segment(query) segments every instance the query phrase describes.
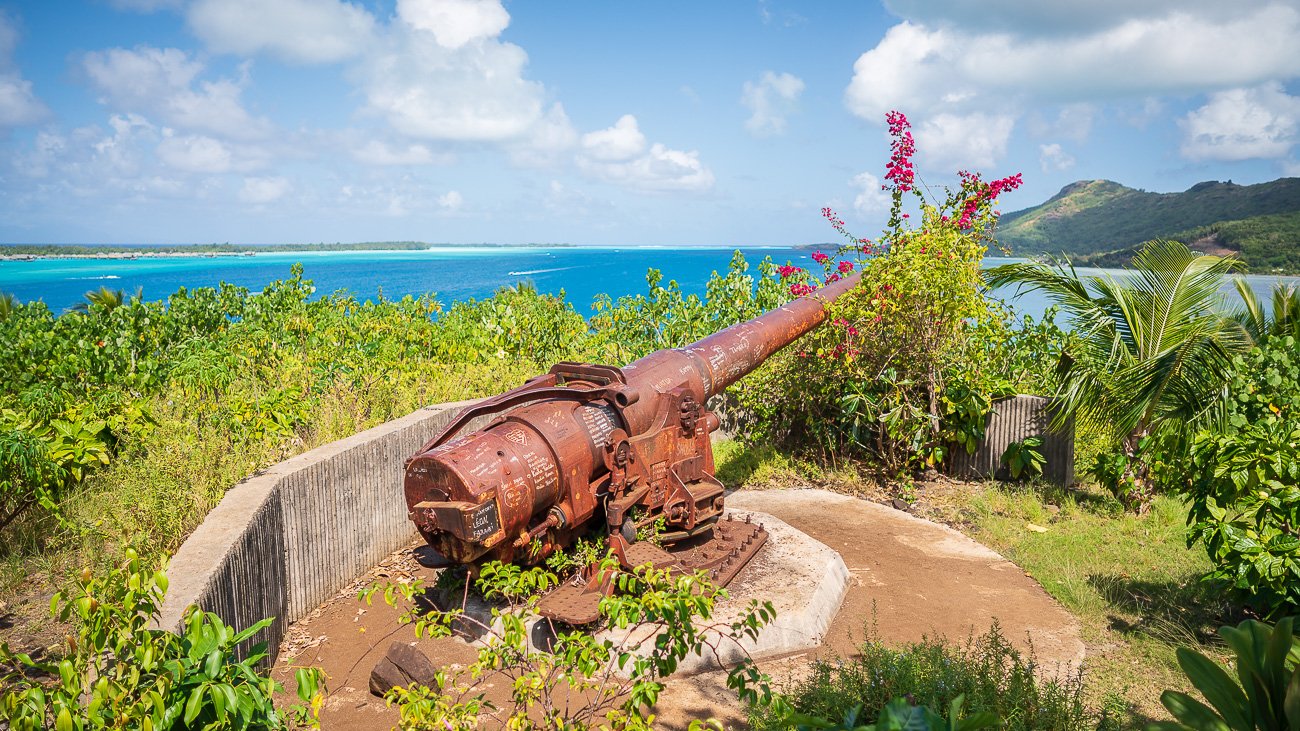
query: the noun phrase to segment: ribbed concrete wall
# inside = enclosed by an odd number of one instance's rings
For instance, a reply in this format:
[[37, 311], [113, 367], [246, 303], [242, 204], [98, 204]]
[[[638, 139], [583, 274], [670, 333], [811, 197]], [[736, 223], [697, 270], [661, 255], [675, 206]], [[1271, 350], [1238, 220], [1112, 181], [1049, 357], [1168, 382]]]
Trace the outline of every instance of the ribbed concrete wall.
[[284, 461], [233, 487], [175, 555], [169, 569], [170, 588], [157, 625], [169, 629], [179, 629], [184, 609], [193, 604], [218, 614], [228, 624], [241, 629], [269, 616], [276, 620], [258, 639], [268, 641], [273, 653], [289, 624], [301, 618], [379, 561], [411, 541], [417, 535], [408, 519], [402, 488], [402, 466], [405, 459], [473, 400], [433, 406]]
[[982, 479], [990, 477], [1005, 477], [1007, 472], [1000, 461], [1010, 443], [1036, 436], [1043, 440], [1041, 451], [1045, 458], [1044, 477], [1054, 483], [1067, 486], [1074, 481], [1074, 426], [1071, 420], [1060, 432], [1050, 430], [1052, 400], [1041, 396], [1017, 395], [994, 403], [986, 424], [985, 437], [974, 454], [967, 453], [963, 447], [954, 446], [947, 462], [947, 470], [950, 475], [964, 479]]

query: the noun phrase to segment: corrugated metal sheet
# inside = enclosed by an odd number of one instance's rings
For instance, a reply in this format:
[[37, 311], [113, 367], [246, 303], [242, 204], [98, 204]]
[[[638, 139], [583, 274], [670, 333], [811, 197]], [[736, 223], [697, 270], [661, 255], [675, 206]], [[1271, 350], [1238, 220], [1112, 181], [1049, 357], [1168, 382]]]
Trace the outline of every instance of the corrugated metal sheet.
[[945, 466], [949, 475], [963, 479], [1005, 478], [1008, 474], [1000, 459], [1011, 443], [1037, 436], [1043, 440], [1041, 451], [1045, 458], [1044, 477], [1052, 483], [1069, 486], [1074, 480], [1074, 425], [1072, 419], [1059, 432], [1049, 429], [1052, 415], [1053, 401], [1045, 396], [1017, 395], [994, 403], [986, 424], [985, 436], [974, 453], [968, 453], [963, 447], [954, 446]]

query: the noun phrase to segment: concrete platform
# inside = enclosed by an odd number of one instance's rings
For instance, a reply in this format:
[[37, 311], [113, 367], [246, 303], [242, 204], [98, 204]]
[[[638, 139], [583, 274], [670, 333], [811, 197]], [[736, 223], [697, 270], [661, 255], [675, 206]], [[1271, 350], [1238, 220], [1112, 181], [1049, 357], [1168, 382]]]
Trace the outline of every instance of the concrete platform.
[[[774, 516], [763, 512], [727, 510], [726, 517], [763, 524], [769, 535], [768, 542], [728, 588], [729, 598], [715, 606], [712, 624], [726, 626], [739, 619], [747, 610], [752, 600], [771, 601], [776, 612], [775, 620], [765, 627], [756, 639], [745, 638], [739, 642], [725, 642], [707, 656], [691, 655], [684, 659], [674, 676], [686, 676], [734, 665], [747, 655], [757, 660], [787, 656], [819, 647], [840, 608], [848, 587], [849, 570], [838, 553]], [[606, 631], [598, 635], [620, 645], [630, 638], [627, 632]]]

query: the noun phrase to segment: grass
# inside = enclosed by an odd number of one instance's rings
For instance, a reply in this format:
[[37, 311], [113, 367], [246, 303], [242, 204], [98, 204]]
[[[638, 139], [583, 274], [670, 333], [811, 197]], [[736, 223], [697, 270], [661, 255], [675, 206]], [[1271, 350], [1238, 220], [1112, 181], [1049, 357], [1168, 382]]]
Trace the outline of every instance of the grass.
[[[858, 655], [846, 660], [816, 662], [810, 675], [787, 694], [797, 712], [836, 721], [853, 707], [860, 707], [860, 719], [874, 719], [892, 698], [902, 697], [945, 714], [958, 695], [964, 699], [964, 713], [991, 712], [998, 717], [1004, 730], [1047, 729], [1078, 731], [1115, 727], [1108, 717], [1088, 709], [1083, 701], [1081, 680], [1078, 676], [1046, 681], [1037, 677], [1034, 658], [1020, 653], [1009, 643], [996, 624], [984, 635], [968, 640], [964, 646], [929, 638], [900, 649], [888, 648], [877, 639], [868, 639]], [[750, 725], [757, 731], [774, 731], [785, 728], [780, 717], [765, 709], [753, 712]]]
[[84, 566], [98, 573], [119, 562], [123, 547], [134, 544], [149, 555], [172, 554], [233, 485], [279, 461], [406, 414], [424, 405], [488, 395], [537, 373], [539, 367], [531, 363], [445, 365], [424, 362], [355, 382], [340, 383], [318, 395], [291, 435], [236, 436], [221, 424], [194, 418], [200, 401], [171, 389], [149, 400], [148, 408], [158, 425], [122, 449], [124, 456], [93, 475], [63, 502], [61, 521], [43, 515], [14, 525], [0, 561], [0, 639], [31, 649], [63, 636], [48, 620], [48, 598]]
[[[1193, 692], [1175, 661], [1178, 646], [1192, 646], [1211, 657], [1226, 658], [1214, 632], [1218, 626], [1239, 621], [1235, 608], [1198, 578], [1211, 568], [1203, 549], [1185, 543], [1186, 507], [1177, 499], [1159, 496], [1149, 513], [1139, 516], [1123, 512], [1115, 501], [1093, 490], [1066, 490], [1043, 485], [958, 484], [938, 483], [921, 486], [915, 512], [953, 525], [1019, 565], [1080, 621], [1087, 654], [1082, 695], [1095, 713], [1118, 702], [1127, 708], [1126, 727], [1168, 717], [1158, 698], [1168, 687]], [[763, 450], [750, 450], [733, 443], [718, 446], [718, 474], [748, 476], [739, 483], [749, 487], [783, 486], [798, 482], [839, 490], [836, 480], [822, 480], [817, 472], [799, 475], [799, 463]]]

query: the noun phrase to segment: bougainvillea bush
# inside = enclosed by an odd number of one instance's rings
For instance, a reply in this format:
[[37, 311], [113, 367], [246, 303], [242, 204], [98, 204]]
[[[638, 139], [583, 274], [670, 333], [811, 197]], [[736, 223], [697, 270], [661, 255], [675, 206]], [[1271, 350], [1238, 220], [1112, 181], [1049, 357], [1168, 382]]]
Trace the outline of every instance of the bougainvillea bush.
[[977, 173], [961, 171], [959, 188], [945, 190], [939, 200], [917, 179], [912, 162], [916, 147], [905, 115], [894, 111], [886, 117], [893, 142], [883, 188], [893, 197], [888, 227], [875, 241], [853, 235], [831, 208], [823, 209], [825, 218], [847, 241], [833, 255], [814, 253], [819, 273], [788, 265], [778, 271], [794, 295], [814, 293], [818, 287], [861, 270], [861, 284], [835, 302], [829, 314], [830, 323], [783, 353], [775, 365], [743, 388], [742, 402], [754, 415], [754, 435], [820, 451], [824, 457], [851, 454], [871, 457], [892, 476], [942, 461], [953, 447], [973, 449], [980, 436], [992, 399], [1021, 390], [1041, 390], [1048, 376], [1045, 357], [1017, 358], [1017, 339], [1035, 338], [1050, 351], [1061, 335], [1050, 322], [1012, 326], [1010, 310], [984, 296], [981, 266], [999, 216], [995, 206], [1000, 195], [1021, 185], [1020, 174], [988, 182]]

